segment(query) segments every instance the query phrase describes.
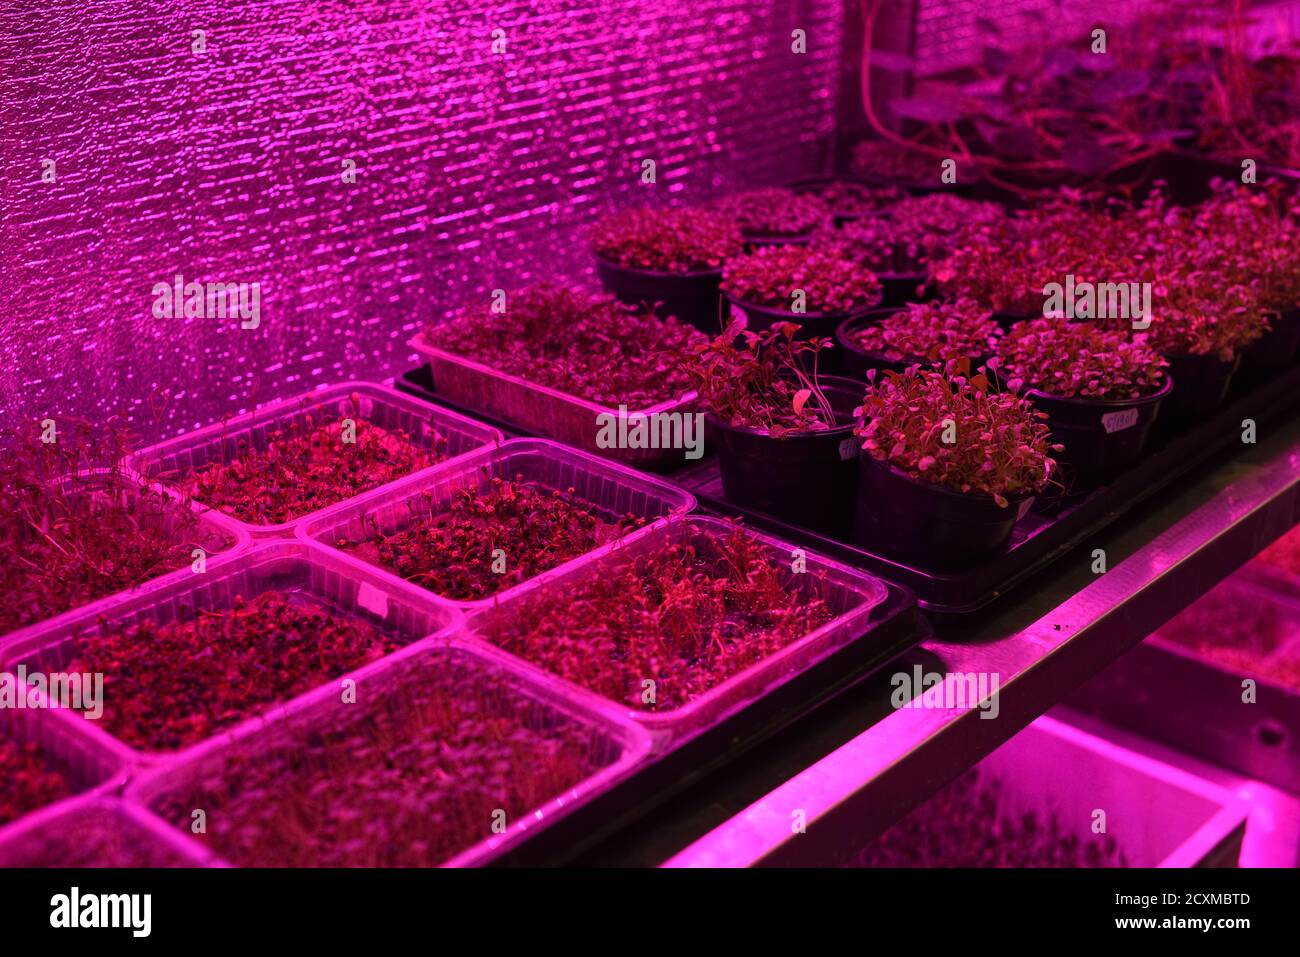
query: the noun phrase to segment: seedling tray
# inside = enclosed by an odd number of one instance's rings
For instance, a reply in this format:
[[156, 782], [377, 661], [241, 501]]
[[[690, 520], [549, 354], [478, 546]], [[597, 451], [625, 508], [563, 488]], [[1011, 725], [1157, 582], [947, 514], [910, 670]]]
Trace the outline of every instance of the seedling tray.
[[[1285, 591], [1277, 586], [1285, 577], [1273, 572], [1260, 576], [1252, 565], [1231, 581], [1242, 600], [1275, 605], [1287, 636], [1261, 660], [1260, 669], [1238, 670], [1214, 661], [1190, 647], [1161, 636], [1159, 630], [1092, 680], [1070, 699], [1070, 706], [1094, 714], [1109, 722], [1300, 795], [1300, 692], [1269, 678], [1269, 664], [1285, 661], [1300, 666], [1300, 585], [1292, 580]], [[1245, 679], [1256, 680], [1255, 702], [1243, 702]]]
[[[534, 839], [583, 809], [596, 794], [625, 778], [649, 751], [649, 737], [637, 724], [622, 719], [615, 709], [579, 702], [526, 674], [508, 656], [461, 641], [448, 630], [354, 672], [356, 703], [342, 703], [336, 687], [322, 688], [299, 699], [270, 721], [244, 724], [234, 732], [211, 740], [130, 782], [125, 799], [146, 808], [160, 809], [170, 795], [204, 781], [239, 787], [228, 775], [239, 760], [257, 763], [299, 753], [326, 733], [361, 731], [382, 714], [405, 721], [405, 691], [449, 679], [466, 682], [486, 696], [487, 713], [503, 715], [542, 735], [562, 725], [587, 738], [593, 773], [533, 808], [516, 810], [500, 834], [493, 831], [491, 817], [483, 815], [482, 838], [441, 863], [446, 867], [483, 865]], [[183, 836], [198, 854], [211, 853], [210, 863], [218, 867], [232, 863], [202, 845], [199, 839]], [[296, 771], [285, 771], [283, 790], [290, 791]], [[210, 819], [222, 813], [222, 806], [204, 808]], [[508, 773], [519, 776], [533, 770], [514, 768]]]
[[[435, 468], [477, 448], [500, 443], [504, 438], [497, 429], [445, 408], [413, 400], [408, 396], [381, 384], [366, 382], [346, 382], [285, 399], [236, 417], [149, 447], [129, 457], [126, 464], [152, 481], [163, 484], [179, 482], [194, 471], [213, 462], [229, 463], [236, 457], [241, 439], [260, 451], [266, 449], [270, 434], [312, 416], [319, 421], [324, 415], [357, 416], [385, 430], [403, 430], [415, 444], [431, 449], [435, 432], [446, 440], [446, 458], [430, 468]], [[278, 524], [239, 523], [257, 539], [292, 534], [295, 524], [324, 509], [320, 509]], [[359, 410], [349, 399], [354, 393], [360, 397]]]
[[[113, 798], [100, 795], [88, 795], [64, 801], [28, 815], [0, 830], [0, 867], [188, 867], [203, 866], [209, 862], [209, 855], [141, 807]], [[67, 847], [73, 853], [86, 853], [85, 842], [89, 835], [101, 836], [115, 842], [123, 859], [108, 862], [88, 859], [71, 864], [59, 852]]]
[[1137, 465], [1107, 485], [1097, 488], [1050, 514], [1031, 509], [1019, 522], [1006, 550], [962, 571], [943, 573], [893, 559], [841, 539], [788, 524], [769, 515], [731, 504], [724, 498], [717, 462], [706, 459], [696, 468], [676, 474], [673, 480], [695, 494], [705, 508], [722, 514], [743, 516], [750, 524], [815, 549], [836, 559], [904, 586], [916, 594], [919, 605], [933, 616], [964, 616], [978, 611], [1095, 535], [1143, 501], [1241, 440], [1242, 420], [1251, 418], [1260, 426], [1290, 412], [1300, 398], [1300, 366], [1288, 370], [1248, 391], [1239, 391], [1215, 415], [1196, 426], [1173, 434], [1161, 428], [1169, 424], [1159, 419], [1154, 428], [1148, 453]]
[[[160, 488], [162, 492], [183, 508], [189, 509], [197, 518], [192, 545], [205, 551], [207, 567], [222, 563], [245, 550], [252, 538], [239, 522], [215, 510], [183, 498], [171, 488]], [[147, 594], [175, 579], [192, 575], [192, 565], [188, 563], [141, 583], [133, 588], [105, 596], [84, 605], [76, 606], [54, 616], [36, 621], [0, 636], [0, 648], [40, 628], [46, 627], [79, 615], [99, 613], [114, 606], [126, 597]], [[64, 479], [65, 483], [92, 481], [98, 476], [112, 474], [108, 469], [93, 469], [80, 473], [75, 477]], [[127, 469], [123, 474], [126, 482], [137, 482], [142, 489], [147, 481]]]
[[[431, 401], [449, 403], [481, 418], [485, 416], [509, 425], [512, 432], [549, 438], [637, 468], [665, 470], [684, 460], [683, 449], [599, 449], [596, 440], [600, 426], [598, 416], [617, 416], [618, 409], [593, 402], [508, 374], [436, 347], [421, 332], [409, 344], [427, 361], [433, 392]], [[695, 403], [695, 393], [688, 393], [679, 399], [666, 401], [641, 409], [628, 410], [628, 414], [690, 413]]]
[[[834, 617], [824, 625], [729, 678], [682, 707], [662, 712], [647, 712], [610, 699], [509, 654], [521, 670], [568, 698], [595, 707], [609, 708], [650, 732], [651, 752], [627, 780], [606, 789], [579, 815], [514, 850], [503, 862], [515, 865], [563, 861], [730, 761], [750, 747], [782, 729], [913, 645], [921, 635], [913, 598], [907, 591], [818, 554], [805, 552], [806, 573], [790, 575], [792, 586], [803, 591], [822, 586]], [[492, 625], [507, 625], [514, 615], [528, 615], [530, 599], [571, 592], [578, 583], [608, 574], [615, 565], [670, 541], [715, 540], [732, 531], [732, 524], [715, 518], [692, 517], [668, 522], [650, 532], [562, 570], [537, 577], [498, 606], [470, 614], [465, 623], [469, 639], [493, 647], [482, 631]], [[801, 548], [791, 543], [747, 529], [777, 561], [788, 565]]]
[[[387, 535], [447, 510], [459, 489], [484, 489], [494, 478], [523, 480], [546, 489], [564, 491], [573, 488], [573, 498], [609, 520], [629, 514], [650, 520], [648, 526], [691, 511], [697, 506], [694, 496], [664, 481], [558, 443], [537, 439], [518, 439], [471, 454], [457, 462], [414, 476], [328, 509], [298, 526], [299, 539], [326, 547], [341, 559], [391, 578], [392, 588], [467, 610], [496, 604], [528, 582], [478, 600], [457, 600], [439, 595], [365, 560], [332, 547], [341, 537], [356, 543], [374, 538], [376, 527]], [[558, 567], [582, 561], [581, 555]]]
[[[338, 553], [291, 541], [264, 544], [203, 574], [190, 574], [149, 592], [127, 597], [108, 608], [86, 611], [34, 630], [0, 648], [0, 669], [12, 671], [21, 664], [31, 672], [61, 672], [76, 657], [79, 640], [103, 627], [127, 627], [147, 620], [161, 624], [191, 620], [202, 612], [229, 608], [238, 596], [250, 600], [271, 589], [289, 594], [295, 600], [320, 606], [340, 615], [364, 619], [398, 644], [413, 644], [459, 620], [458, 613], [419, 595], [407, 596], [394, 592], [384, 574], [362, 562], [359, 568]], [[90, 742], [96, 754], [108, 755], [124, 766], [135, 767], [169, 761], [181, 751], [141, 751], [110, 734], [101, 724], [67, 708], [41, 712], [51, 724], [61, 726], [52, 732], [56, 741]], [[240, 722], [213, 735], [221, 738], [245, 725], [260, 725], [286, 706], [289, 700], [268, 702]], [[333, 691], [337, 682], [327, 683]]]

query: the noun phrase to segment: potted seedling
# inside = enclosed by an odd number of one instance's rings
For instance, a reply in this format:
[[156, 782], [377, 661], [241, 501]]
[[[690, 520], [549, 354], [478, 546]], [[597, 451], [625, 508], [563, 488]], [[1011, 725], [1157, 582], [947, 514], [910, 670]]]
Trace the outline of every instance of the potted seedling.
[[857, 454], [852, 440], [853, 416], [861, 386], [849, 381], [819, 374], [817, 357], [831, 346], [825, 339], [800, 340], [794, 323], [780, 323], [760, 332], [745, 329], [739, 318], [716, 340], [700, 347], [686, 368], [697, 389], [717, 446], [724, 496], [738, 505], [755, 508], [795, 524], [824, 530], [846, 525], [853, 498]]
[[909, 304], [901, 309], [876, 311], [841, 323], [836, 332], [836, 340], [841, 350], [841, 365], [847, 377], [864, 380], [871, 369], [901, 371], [914, 364], [941, 369], [951, 360], [966, 358], [976, 368], [992, 355], [1002, 331], [987, 309], [968, 299]]
[[709, 333], [720, 329], [721, 296], [719, 288], [724, 260], [742, 251], [741, 232], [733, 219], [714, 211], [684, 207], [628, 209], [607, 216], [596, 225], [591, 239], [597, 273], [605, 289], [632, 306], [652, 309], [662, 317], [672, 316]]
[[830, 221], [831, 211], [824, 200], [814, 193], [798, 193], [789, 188], [772, 187], [739, 192], [723, 197], [714, 204], [716, 209], [737, 224], [747, 244], [754, 246], [797, 244], [807, 242], [814, 231]]
[[1163, 357], [1143, 343], [1131, 341], [1124, 331], [1059, 318], [1045, 318], [1017, 324], [998, 344], [996, 357], [989, 363], [1010, 390], [1028, 398], [1046, 417], [1052, 437], [1064, 446], [1057, 462], [1070, 466], [1084, 485], [1110, 476], [1139, 459], [1162, 403], [1174, 386]]
[[893, 308], [921, 298], [925, 293], [926, 272], [919, 259], [905, 254], [894, 223], [886, 217], [876, 215], [849, 222], [837, 228], [824, 228], [815, 233], [809, 245], [811, 249], [855, 262], [861, 268], [875, 275], [881, 286], [881, 308]]
[[799, 324], [801, 338], [833, 336], [836, 326], [846, 318], [862, 314], [877, 306], [881, 297], [880, 283], [873, 273], [834, 250], [789, 246], [759, 249], [728, 261], [724, 268], [723, 291], [729, 301], [743, 312], [750, 330], [759, 330], [784, 321]]
[[127, 446], [126, 432], [110, 427], [106, 438], [84, 421], [57, 420], [52, 443], [40, 441], [40, 428], [0, 435], [0, 448], [7, 449], [0, 476], [0, 584], [8, 598], [0, 608], [0, 635], [137, 586], [196, 561], [195, 549], [210, 555], [236, 544], [237, 536], [225, 525], [199, 516], [189, 502], [144, 485], [120, 466]]
[[853, 540], [886, 555], [940, 569], [960, 567], [1005, 547], [1015, 525], [1053, 478], [1054, 461], [1047, 427], [1028, 401], [1009, 392], [994, 392], [982, 371], [970, 376], [969, 364], [961, 359], [940, 372], [913, 367], [902, 373], [871, 374], [855, 431], [862, 443], [860, 483]]
[[1165, 356], [1175, 385], [1166, 402], [1166, 412], [1173, 419], [1183, 421], [1209, 414], [1223, 404], [1245, 349], [1264, 335], [1269, 327], [1269, 317], [1259, 309], [1254, 294], [1241, 285], [1222, 285], [1189, 277], [1168, 282], [1168, 295], [1156, 308], [1149, 331], [1142, 335], [1149, 345]]
[[902, 199], [905, 194], [896, 188], [875, 186], [865, 181], [851, 178], [815, 178], [793, 182], [788, 187], [797, 193], [814, 195], [820, 198], [830, 211], [833, 225], [838, 226], [872, 216]]
[[920, 269], [925, 263], [945, 256], [951, 243], [967, 229], [999, 222], [1008, 214], [997, 204], [966, 199], [947, 193], [933, 194], [906, 198], [891, 206], [886, 213], [903, 262]]

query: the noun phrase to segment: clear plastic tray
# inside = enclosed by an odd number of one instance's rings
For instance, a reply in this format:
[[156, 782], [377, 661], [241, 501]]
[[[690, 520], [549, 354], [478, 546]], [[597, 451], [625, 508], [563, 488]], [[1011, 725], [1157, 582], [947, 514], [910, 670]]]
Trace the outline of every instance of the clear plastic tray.
[[[734, 675], [687, 704], [671, 710], [646, 712], [606, 698], [519, 659], [540, 680], [549, 680], [580, 700], [595, 699], [612, 703], [628, 717], [651, 731], [656, 752], [664, 750], [709, 728], [777, 686], [808, 669], [835, 650], [865, 635], [873, 610], [887, 598], [888, 587], [869, 574], [805, 550], [794, 544], [743, 528], [744, 534], [762, 543], [777, 562], [789, 565], [797, 549], [804, 552], [806, 572], [789, 576], [801, 593], [820, 586], [834, 617], [821, 627]], [[564, 568], [542, 575], [515, 589], [508, 602], [470, 614], [465, 627], [475, 640], [491, 643], [483, 631], [488, 628], [508, 626], [512, 616], [527, 614], [530, 600], [557, 592], [571, 592], [576, 583], [608, 573], [610, 567], [654, 550], [668, 542], [723, 538], [736, 527], [721, 519], [695, 516], [662, 525], [647, 533], [606, 548]]]
[[[298, 525], [299, 539], [330, 546], [341, 538], [359, 542], [373, 537], [375, 526], [389, 535], [416, 522], [411, 509], [418, 503], [422, 514], [435, 513], [449, 505], [455, 492], [466, 487], [484, 488], [493, 477], [514, 479], [517, 475], [551, 489], [573, 489], [576, 497], [613, 516], [632, 514], [658, 521], [690, 512], [697, 505], [694, 496], [666, 482], [557, 443], [538, 439], [510, 440], [498, 448], [480, 450], [454, 464], [404, 480], [333, 507]], [[494, 605], [527, 583], [523, 583], [486, 598], [472, 601], [459, 601], [439, 596], [439, 600], [467, 610]], [[430, 596], [436, 593], [391, 575], [405, 590]], [[369, 570], [381, 567], [344, 553], [335, 552]], [[558, 568], [584, 560], [580, 556]], [[639, 529], [627, 537], [645, 533]]]
[[[198, 520], [198, 536], [193, 544], [204, 549], [207, 555], [206, 567], [210, 570], [244, 551], [251, 541], [250, 535], [240, 523], [208, 507], [183, 498], [172, 488], [160, 488], [168, 497], [190, 509]], [[37, 629], [56, 624], [82, 614], [101, 613], [130, 597], [146, 594], [175, 580], [183, 580], [194, 575], [189, 563], [140, 584], [134, 588], [104, 596], [85, 605], [76, 606], [49, 618], [45, 618], [0, 636], [0, 652], [7, 645], [22, 638]], [[107, 468], [86, 471], [64, 482], [84, 482], [112, 472]], [[125, 480], [145, 486], [145, 480], [129, 469], [122, 472]]]
[[[12, 671], [21, 663], [31, 672], [51, 673], [62, 670], [74, 659], [79, 636], [99, 630], [101, 617], [116, 626], [129, 626], [147, 620], [163, 623], [191, 620], [198, 610], [227, 609], [239, 595], [249, 600], [271, 589], [306, 595], [333, 610], [363, 618], [396, 639], [413, 644], [460, 620], [458, 613], [425, 597], [397, 594], [390, 586], [390, 579], [376, 569], [346, 561], [342, 555], [294, 541], [263, 544], [202, 576], [188, 576], [146, 593], [125, 599], [103, 612], [88, 611], [38, 629], [0, 650], [0, 668]], [[145, 752], [130, 747], [93, 722], [66, 708], [47, 712], [52, 721], [97, 744], [100, 749], [135, 764], [154, 764], [180, 752]], [[287, 701], [268, 703], [261, 712], [215, 736], [220, 738], [245, 724], [260, 725], [285, 708]]]
[[[65, 861], [47, 859], [44, 855], [46, 848], [60, 841], [75, 840], [80, 829], [95, 827], [117, 837], [140, 857], [139, 867], [194, 867], [206, 865], [211, 857], [203, 848], [137, 805], [101, 795], [90, 795], [63, 801], [28, 815], [0, 830], [0, 868], [69, 867]], [[80, 866], [97, 867], [101, 865], [88, 863]]]
[[[575, 702], [526, 676], [509, 656], [459, 641], [450, 629], [351, 674], [357, 683], [357, 704], [342, 704], [335, 688], [322, 688], [297, 700], [273, 721], [244, 725], [231, 734], [215, 738], [133, 781], [127, 790], [128, 798], [155, 809], [167, 796], [204, 777], [223, 775], [233, 755], [272, 760], [276, 753], [295, 753], [305, 741], [326, 729], [349, 728], [380, 709], [400, 709], [403, 684], [450, 672], [473, 676], [494, 693], [504, 696], [494, 702], [530, 727], [553, 728], [557, 722], [571, 722], [592, 733], [600, 770], [539, 806], [517, 816], [501, 834], [489, 835], [443, 862], [441, 866], [476, 866], [485, 864], [556, 821], [629, 774], [649, 753], [647, 733], [603, 703]], [[228, 863], [214, 852], [214, 864]], [[206, 808], [210, 818], [221, 809]]]
[[[662, 467], [673, 461], [686, 462], [682, 449], [601, 449], [596, 444], [600, 416], [617, 416], [618, 409], [593, 402], [511, 375], [438, 348], [421, 332], [408, 344], [430, 364], [436, 394], [461, 407], [477, 411], [527, 432], [541, 435], [619, 462], [639, 468]], [[636, 410], [628, 410], [629, 415], [645, 415], [694, 411], [697, 401], [696, 392], [688, 392], [681, 397]]]
[[[332, 414], [341, 417], [356, 415], [386, 430], [402, 430], [424, 448], [432, 447], [435, 432], [447, 440], [448, 457], [431, 468], [437, 468], [474, 449], [503, 442], [502, 432], [452, 411], [425, 403], [378, 383], [356, 381], [330, 386], [277, 402], [236, 417], [149, 447], [127, 458], [127, 465], [154, 482], [170, 483], [213, 461], [231, 462], [242, 439], [247, 439], [258, 449], [266, 449], [269, 434], [312, 415]], [[257, 538], [291, 533], [295, 524], [317, 511], [282, 523], [263, 525], [238, 522]], [[360, 410], [354, 408], [349, 398], [354, 392], [360, 396]]]

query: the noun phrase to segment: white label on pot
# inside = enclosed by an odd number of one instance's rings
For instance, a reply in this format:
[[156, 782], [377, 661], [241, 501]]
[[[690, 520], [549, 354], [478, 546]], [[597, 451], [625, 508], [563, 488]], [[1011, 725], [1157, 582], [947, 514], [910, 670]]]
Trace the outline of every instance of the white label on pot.
[[388, 610], [388, 597], [384, 592], [368, 583], [361, 583], [357, 595], [357, 602], [358, 606], [373, 613], [381, 618], [386, 618]]
[[856, 457], [858, 453], [858, 440], [855, 438], [846, 438], [839, 445], [839, 455], [842, 461], [847, 461]]
[[1129, 428], [1137, 424], [1140, 412], [1135, 408], [1131, 408], [1103, 414], [1101, 421], [1106, 433], [1112, 433]]

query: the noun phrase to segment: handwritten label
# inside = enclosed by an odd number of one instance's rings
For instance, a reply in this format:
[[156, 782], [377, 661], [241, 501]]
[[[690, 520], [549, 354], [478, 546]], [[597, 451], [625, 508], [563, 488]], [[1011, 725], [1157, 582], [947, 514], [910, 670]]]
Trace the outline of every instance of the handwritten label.
[[841, 441], [839, 445], [839, 455], [842, 461], [847, 461], [857, 457], [859, 446], [857, 438], [849, 438]]
[[1112, 433], [1130, 428], [1137, 424], [1139, 417], [1139, 411], [1135, 408], [1131, 408], [1103, 414], [1101, 421], [1106, 433]]

